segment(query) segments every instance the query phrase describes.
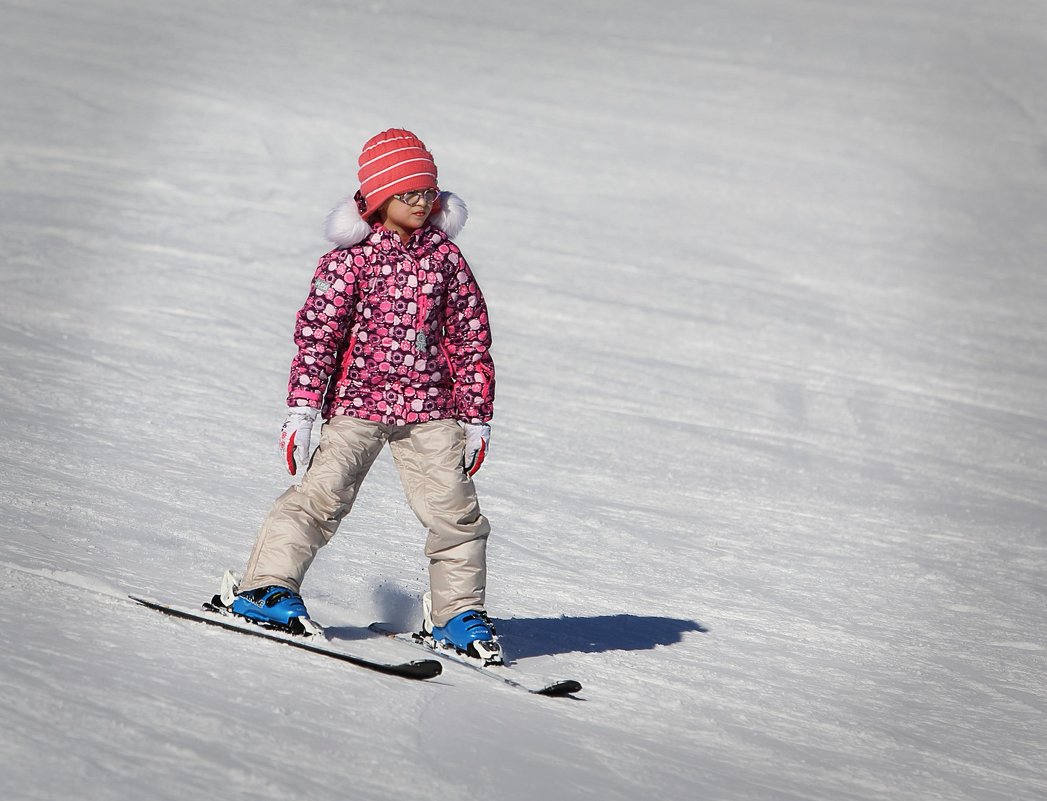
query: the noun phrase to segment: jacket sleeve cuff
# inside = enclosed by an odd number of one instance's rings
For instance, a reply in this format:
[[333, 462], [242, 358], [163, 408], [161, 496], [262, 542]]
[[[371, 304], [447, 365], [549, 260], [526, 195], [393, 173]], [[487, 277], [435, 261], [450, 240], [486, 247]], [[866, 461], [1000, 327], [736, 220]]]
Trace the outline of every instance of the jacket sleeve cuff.
[[493, 410], [490, 406], [476, 405], [471, 404], [469, 405], [459, 406], [456, 411], [456, 418], [459, 422], [478, 424], [489, 423], [493, 417]]
[[[306, 405], [318, 408], [320, 404], [320, 394], [317, 392], [299, 388], [295, 388], [289, 393], [288, 400], [288, 406]], [[307, 402], [304, 404], [298, 402], [303, 400]]]

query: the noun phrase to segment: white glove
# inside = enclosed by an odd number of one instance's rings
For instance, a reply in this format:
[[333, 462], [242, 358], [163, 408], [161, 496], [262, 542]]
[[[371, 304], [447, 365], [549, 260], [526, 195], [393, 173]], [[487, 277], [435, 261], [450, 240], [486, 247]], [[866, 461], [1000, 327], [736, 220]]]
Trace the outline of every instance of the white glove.
[[307, 465], [310, 453], [310, 441], [313, 424], [320, 410], [309, 407], [290, 407], [285, 421], [281, 429], [280, 438], [280, 448], [285, 460], [288, 471], [293, 476], [297, 474], [296, 463], [299, 470]]
[[474, 475], [481, 467], [488, 451], [491, 432], [491, 425], [485, 424], [461, 423], [465, 431], [465, 451], [462, 464], [464, 471], [470, 476]]

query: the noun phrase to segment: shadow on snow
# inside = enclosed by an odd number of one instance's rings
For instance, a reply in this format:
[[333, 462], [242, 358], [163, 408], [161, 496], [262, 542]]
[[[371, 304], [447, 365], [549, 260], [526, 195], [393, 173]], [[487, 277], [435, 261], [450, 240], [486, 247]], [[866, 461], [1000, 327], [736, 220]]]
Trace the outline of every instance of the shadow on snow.
[[[538, 656], [571, 653], [598, 653], [617, 650], [624, 651], [646, 650], [679, 643], [687, 632], [707, 633], [709, 628], [693, 620], [624, 614], [585, 617], [527, 618], [493, 619], [497, 630], [513, 660]], [[376, 588], [374, 596], [378, 618], [400, 631], [417, 630], [419, 598], [394, 586], [384, 585]], [[337, 639], [361, 639], [374, 635], [365, 628], [347, 626], [327, 629], [328, 636]]]
[[693, 620], [619, 614], [591, 617], [521, 618], [494, 621], [500, 637], [504, 638], [505, 645], [515, 659], [564, 653], [595, 653], [618, 650], [648, 650], [660, 645], [672, 645], [681, 641], [684, 633], [691, 632], [707, 633], [709, 629]]

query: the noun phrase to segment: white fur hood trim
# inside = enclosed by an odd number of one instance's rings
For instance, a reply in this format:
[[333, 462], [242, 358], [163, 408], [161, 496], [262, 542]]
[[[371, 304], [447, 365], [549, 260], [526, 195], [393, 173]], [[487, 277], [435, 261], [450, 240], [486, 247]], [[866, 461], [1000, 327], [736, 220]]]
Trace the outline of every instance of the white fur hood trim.
[[[351, 247], [366, 238], [371, 232], [371, 226], [361, 218], [354, 197], [350, 195], [331, 211], [325, 220], [324, 233], [328, 240], [342, 247]], [[468, 217], [468, 211], [465, 203], [460, 197], [450, 192], [440, 192], [440, 210], [429, 217], [428, 222], [442, 231], [450, 239], [454, 239], [464, 227]]]

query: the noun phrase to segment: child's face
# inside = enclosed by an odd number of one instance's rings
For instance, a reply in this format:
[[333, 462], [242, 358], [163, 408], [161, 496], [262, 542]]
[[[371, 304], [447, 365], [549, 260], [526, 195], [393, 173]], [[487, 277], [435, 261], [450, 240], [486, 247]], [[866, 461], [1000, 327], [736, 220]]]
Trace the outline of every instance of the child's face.
[[414, 204], [410, 205], [398, 197], [391, 198], [383, 208], [381, 214], [382, 223], [387, 228], [403, 233], [410, 233], [422, 227], [425, 223], [432, 209], [433, 201], [425, 198], [422, 192], [408, 194], [407, 199], [414, 200]]

